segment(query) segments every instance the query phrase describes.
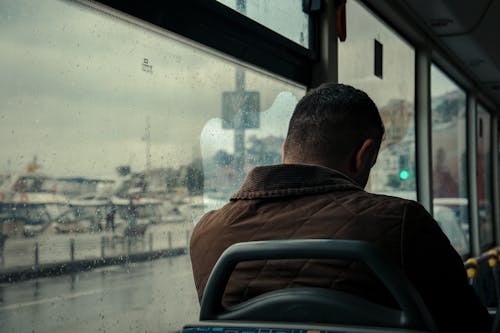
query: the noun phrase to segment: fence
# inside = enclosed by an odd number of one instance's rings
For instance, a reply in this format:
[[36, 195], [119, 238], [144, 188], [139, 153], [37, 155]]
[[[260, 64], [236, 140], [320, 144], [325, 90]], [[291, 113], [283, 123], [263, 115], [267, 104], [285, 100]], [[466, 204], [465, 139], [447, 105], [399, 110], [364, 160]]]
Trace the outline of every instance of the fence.
[[144, 235], [136, 236], [127, 236], [117, 235], [110, 232], [79, 234], [61, 234], [44, 235], [30, 239], [10, 239], [6, 241], [0, 264], [0, 281], [13, 280], [13, 278], [31, 277], [33, 272], [54, 271], [62, 273], [69, 269], [74, 270], [89, 269], [96, 266], [140, 260], [149, 260], [160, 256], [175, 255], [187, 253], [192, 226], [184, 223], [153, 225], [148, 227]]

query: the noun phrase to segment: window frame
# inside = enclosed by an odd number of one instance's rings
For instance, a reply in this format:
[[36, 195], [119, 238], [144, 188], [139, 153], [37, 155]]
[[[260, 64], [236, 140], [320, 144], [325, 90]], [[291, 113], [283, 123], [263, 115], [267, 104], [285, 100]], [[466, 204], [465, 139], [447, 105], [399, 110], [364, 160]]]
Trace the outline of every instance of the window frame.
[[[476, 103], [475, 124], [476, 131], [475, 135], [476, 155], [477, 157], [477, 151], [479, 142], [478, 138], [479, 118], [479, 113], [480, 109], [488, 114], [490, 118], [488, 126], [489, 128], [489, 138], [485, 139], [489, 141], [490, 149], [489, 163], [484, 164], [484, 167], [489, 169], [491, 180], [487, 185], [485, 182], [483, 191], [487, 192], [489, 190], [491, 198], [491, 217], [492, 231], [491, 229], [492, 237], [492, 242], [484, 245], [483, 246], [481, 238], [479, 234], [479, 249], [483, 252], [495, 247], [497, 244], [496, 236], [498, 228], [496, 224], [495, 215], [495, 211], [497, 210], [495, 202], [494, 179], [493, 170], [494, 164], [493, 159], [495, 158], [493, 142], [495, 138], [493, 136], [493, 128], [495, 120], [494, 115], [487, 106], [477, 99]], [[477, 197], [476, 204], [478, 206], [477, 213], [477, 220], [479, 225], [479, 197]], [[477, 176], [476, 178], [476, 187], [478, 187]], [[476, 165], [479, 158], [476, 157]], [[477, 190], [479, 195], [479, 187]], [[484, 123], [483, 128], [484, 130], [485, 124]]]

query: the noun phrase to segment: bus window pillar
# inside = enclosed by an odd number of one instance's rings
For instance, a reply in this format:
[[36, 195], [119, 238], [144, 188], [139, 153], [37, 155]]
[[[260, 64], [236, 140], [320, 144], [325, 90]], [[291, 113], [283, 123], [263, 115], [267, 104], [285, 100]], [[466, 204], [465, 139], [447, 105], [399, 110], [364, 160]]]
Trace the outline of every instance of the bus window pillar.
[[477, 155], [477, 120], [476, 97], [470, 93], [467, 95], [467, 157], [468, 171], [467, 175], [468, 180], [469, 200], [470, 239], [472, 252], [472, 256], [479, 256], [481, 252], [479, 238], [478, 204], [477, 177], [477, 163], [476, 159]]
[[500, 121], [498, 114], [493, 114], [492, 121], [492, 138], [491, 142], [492, 160], [492, 182], [493, 198], [492, 202], [493, 206], [493, 216], [495, 235], [495, 244], [498, 246], [500, 243], [500, 177], [499, 179], [500, 174], [499, 169], [500, 165], [499, 163], [500, 153], [499, 148], [500, 150], [499, 143], [500, 135], [499, 131]]
[[334, 1], [324, 1], [322, 4], [323, 7], [318, 20], [318, 37], [319, 41], [318, 60], [313, 67], [312, 74], [312, 81], [309, 88], [314, 88], [325, 82], [338, 82], [338, 44], [336, 22], [336, 6]]
[[416, 49], [415, 92], [416, 132], [417, 190], [418, 200], [432, 215], [432, 165], [431, 128], [430, 81], [431, 51], [425, 45]]

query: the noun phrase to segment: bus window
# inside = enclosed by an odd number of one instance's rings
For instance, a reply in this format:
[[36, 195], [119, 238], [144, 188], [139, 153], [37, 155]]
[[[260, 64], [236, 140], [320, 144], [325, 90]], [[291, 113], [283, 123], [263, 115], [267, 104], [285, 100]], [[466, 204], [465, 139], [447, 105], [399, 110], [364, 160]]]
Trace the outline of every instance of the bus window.
[[216, 0], [219, 2], [247, 16], [253, 20], [275, 31], [296, 43], [304, 47], [309, 48], [310, 44], [309, 35], [309, 16], [302, 11], [303, 1], [301, 0], [276, 1], [270, 0]]
[[[461, 89], [434, 64], [431, 67], [431, 101], [432, 123], [432, 172], [434, 216], [438, 221], [452, 243], [460, 254], [464, 256], [470, 253], [470, 248], [468, 240], [470, 225], [468, 206], [466, 147], [466, 93]], [[462, 236], [455, 236], [458, 232], [452, 234], [446, 231], [453, 230], [453, 226], [442, 226], [446, 224], [457, 224], [467, 238], [467, 247], [463, 245]], [[443, 211], [443, 207], [447, 207], [453, 211], [455, 219], [441, 218], [444, 214], [438, 213]]]
[[[386, 131], [376, 165], [373, 169], [366, 189], [372, 192], [416, 199], [414, 100], [414, 63], [415, 53], [413, 47], [394, 32], [384, 23], [357, 1], [348, 1], [346, 5], [347, 17], [347, 37], [345, 42], [339, 43], [339, 61], [338, 68], [339, 82], [352, 85], [367, 92], [379, 108]], [[377, 66], [377, 74], [373, 71]]]

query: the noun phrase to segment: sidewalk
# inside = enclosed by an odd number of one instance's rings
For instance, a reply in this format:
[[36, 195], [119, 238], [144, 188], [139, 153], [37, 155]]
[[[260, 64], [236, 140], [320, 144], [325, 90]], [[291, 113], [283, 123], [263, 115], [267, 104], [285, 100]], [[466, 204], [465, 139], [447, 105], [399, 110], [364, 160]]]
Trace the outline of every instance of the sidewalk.
[[184, 254], [188, 248], [192, 227], [192, 223], [168, 223], [170, 224], [149, 225], [143, 238], [132, 238], [124, 237], [108, 232], [100, 232], [80, 234], [43, 234], [37, 237], [8, 239], [5, 244], [4, 253], [4, 262], [0, 262], [0, 281], [8, 275], [14, 277], [13, 273], [17, 272], [44, 271], [58, 269], [76, 269], [80, 267], [115, 264], [128, 261], [148, 260], [164, 256], [180, 254], [181, 249]]

